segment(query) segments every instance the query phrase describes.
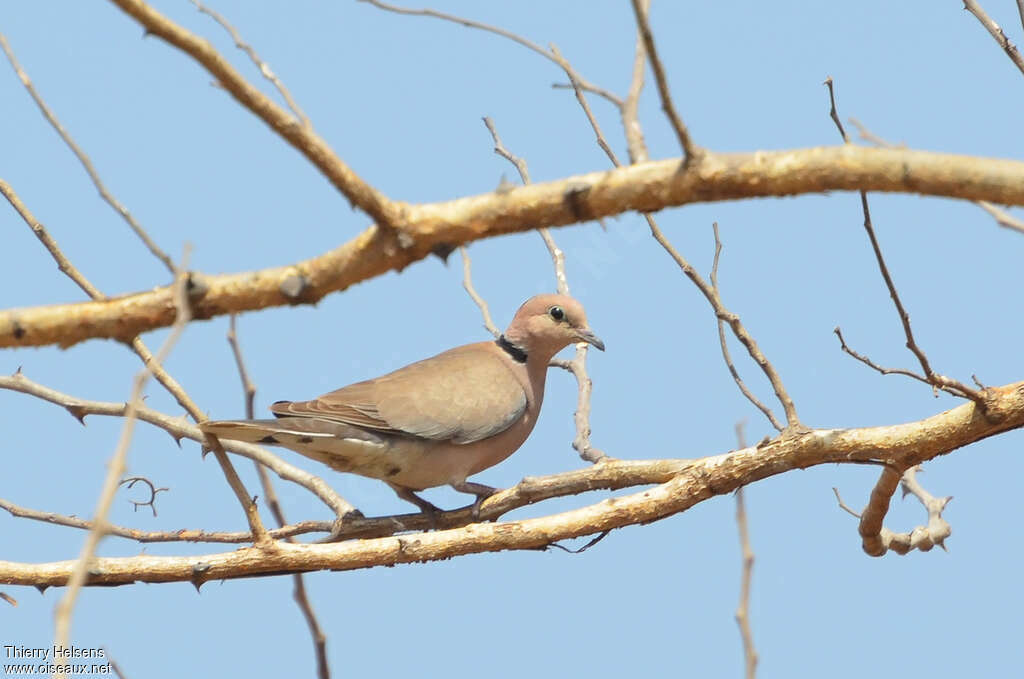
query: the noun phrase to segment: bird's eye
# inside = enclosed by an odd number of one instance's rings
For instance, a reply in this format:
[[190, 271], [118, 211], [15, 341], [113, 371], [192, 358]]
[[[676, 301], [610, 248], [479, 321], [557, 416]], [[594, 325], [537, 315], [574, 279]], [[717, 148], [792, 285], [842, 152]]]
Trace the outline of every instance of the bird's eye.
[[553, 306], [549, 308], [548, 313], [554, 320], [558, 321], [562, 321], [565, 317], [565, 313], [563, 309], [559, 306]]

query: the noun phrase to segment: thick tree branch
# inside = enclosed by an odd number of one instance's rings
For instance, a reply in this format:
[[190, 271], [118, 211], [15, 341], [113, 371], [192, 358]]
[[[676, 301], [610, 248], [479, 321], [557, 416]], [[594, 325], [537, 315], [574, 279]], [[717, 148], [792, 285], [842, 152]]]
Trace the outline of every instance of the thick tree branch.
[[[651, 522], [682, 512], [713, 496], [729, 493], [741, 486], [791, 470], [823, 464], [879, 461], [905, 468], [999, 433], [1024, 426], [1024, 382], [986, 389], [987, 401], [985, 410], [971, 402], [917, 422], [870, 428], [817, 430], [785, 435], [758, 447], [747, 448], [690, 462], [673, 479], [652, 488], [552, 516], [505, 523], [476, 523], [460, 528], [421, 534], [313, 545], [281, 543], [272, 552], [251, 547], [225, 553], [178, 557], [142, 556], [96, 559], [87, 584], [116, 585], [138, 582], [191, 582], [198, 585], [210, 580], [324, 570], [352, 570], [377, 566], [440, 560], [465, 554], [545, 547], [555, 541], [600, 533], [610, 529]], [[65, 585], [74, 561], [33, 564], [0, 561], [0, 583], [42, 587]], [[582, 471], [599, 475], [610, 462]], [[491, 496], [482, 506], [482, 512], [499, 496]]]
[[[538, 225], [559, 226], [632, 211], [652, 211], [690, 203], [843, 190], [868, 190], [916, 193], [1024, 206], [1024, 162], [892, 149], [870, 149], [845, 145], [841, 147], [731, 154], [706, 154], [684, 170], [679, 159], [652, 162], [450, 201], [409, 207], [402, 235], [412, 241], [403, 248], [395, 231], [372, 226], [351, 241], [320, 256], [282, 267], [216, 276], [193, 275], [193, 311], [197, 319], [276, 306], [315, 302], [329, 294], [424, 258], [440, 245], [452, 246], [499, 235], [535, 229]], [[171, 325], [175, 313], [169, 286], [104, 301], [7, 310], [0, 312], [0, 347], [59, 345], [66, 347], [91, 338], [129, 339], [141, 332]]]
[[142, 25], [148, 33], [155, 35], [187, 54], [198, 62], [243, 106], [256, 115], [318, 168], [353, 205], [363, 210], [381, 225], [401, 227], [401, 206], [393, 202], [363, 180], [335, 154], [325, 140], [249, 83], [209, 42], [176, 24], [141, 0], [110, 0]]

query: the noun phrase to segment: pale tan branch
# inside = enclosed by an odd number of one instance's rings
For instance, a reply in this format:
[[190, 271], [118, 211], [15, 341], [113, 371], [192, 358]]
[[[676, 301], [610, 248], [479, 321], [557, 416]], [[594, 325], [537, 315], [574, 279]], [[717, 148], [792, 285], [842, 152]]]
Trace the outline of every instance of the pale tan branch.
[[[651, 162], [451, 201], [409, 206], [403, 234], [413, 241], [403, 248], [393, 230], [372, 227], [341, 247], [293, 265], [250, 272], [213, 276], [193, 275], [193, 310], [197, 319], [276, 306], [315, 302], [329, 294], [392, 270], [399, 270], [427, 256], [440, 245], [452, 246], [503, 234], [581, 222], [634, 210], [647, 212], [690, 203], [840, 190], [867, 190], [916, 193], [1024, 206], [1024, 162], [891, 149], [872, 149], [845, 145], [841, 147], [731, 154], [705, 154], [685, 170], [678, 159]], [[0, 312], [0, 347], [59, 345], [66, 347], [90, 338], [130, 339], [139, 333], [172, 324], [174, 313], [168, 286], [101, 302], [14, 309]]]
[[[270, 536], [278, 539], [313, 533], [330, 534], [330, 541], [386, 537], [405, 532], [457, 528], [482, 521], [494, 521], [512, 511], [550, 499], [581, 494], [597, 490], [617, 490], [637, 486], [666, 483], [692, 462], [682, 459], [638, 460], [612, 460], [606, 457], [602, 464], [582, 469], [540, 477], [527, 477], [515, 486], [497, 492], [482, 505], [479, 516], [473, 515], [473, 505], [439, 513], [432, 517], [420, 513], [369, 517], [350, 515], [340, 524], [330, 521], [304, 521], [269, 531]], [[120, 526], [107, 526], [109, 534], [143, 543], [164, 542], [244, 543], [253, 541], [251, 533], [182, 529], [170, 531], [146, 531]], [[77, 517], [25, 508], [0, 498], [0, 507], [13, 516], [78, 529], [91, 530], [94, 523]]]
[[735, 617], [740, 631], [744, 649], [745, 675], [747, 679], [755, 679], [758, 656], [755, 648], [749, 613], [750, 609], [750, 596], [752, 572], [755, 557], [751, 547], [744, 498], [744, 490], [741, 486], [736, 492], [736, 518], [739, 530], [742, 555], [742, 570], [740, 599], [735, 613]]
[[336, 155], [327, 142], [252, 85], [206, 40], [176, 24], [141, 0], [110, 0], [151, 33], [190, 56], [200, 64], [242, 105], [264, 121], [267, 125], [308, 159], [355, 206], [360, 208], [373, 218], [378, 225], [402, 228], [402, 206], [390, 200], [362, 179]]
[[[832, 489], [841, 508], [860, 520], [859, 531], [862, 537], [862, 549], [870, 556], [882, 556], [889, 551], [904, 555], [914, 550], [929, 552], [936, 544], [946, 550], [945, 541], [952, 533], [950, 525], [942, 516], [942, 512], [953, 497], [935, 498], [917, 482], [916, 473], [923, 470], [919, 465], [913, 465], [901, 475], [894, 469], [886, 466], [872, 493], [869, 505], [862, 514], [845, 505], [837, 488]], [[902, 487], [904, 497], [912, 493], [927, 511], [928, 520], [926, 525], [918, 526], [908, 532], [900, 533], [894, 532], [883, 525], [884, 516], [887, 512], [892, 493], [896, 490], [896, 480]]]
[[[1024, 233], [1024, 222], [986, 200], [972, 201], [994, 218], [999, 226]], [[875, 134], [857, 119], [850, 117], [850, 121], [858, 130], [860, 138], [876, 146], [888, 148], [906, 148], [906, 144], [895, 144]], [[1024, 0], [1018, 0], [1022, 8], [1024, 8]], [[1022, 19], [1024, 19], [1024, 11], [1022, 11]]]
[[[750, 599], [753, 568], [755, 557], [751, 544], [745, 502], [744, 489], [742, 486], [736, 490], [736, 520], [739, 534], [742, 557], [742, 569], [740, 595], [735, 615], [741, 636], [744, 653], [745, 675], [746, 679], [755, 679], [758, 655], [755, 647], [752, 628], [750, 624]], [[741, 421], [736, 423], [735, 428], [739, 449], [747, 448], [744, 431], [745, 423]], [[721, 244], [717, 239], [717, 229], [716, 228], [716, 243]], [[721, 325], [719, 325], [720, 335], [723, 331]]]
[[[596, 534], [614, 528], [651, 522], [682, 512], [708, 498], [730, 492], [744, 485], [791, 470], [823, 464], [878, 461], [883, 456], [888, 463], [906, 468], [993, 435], [1024, 426], [1024, 382], [987, 389], [989, 400], [984, 411], [972, 401], [917, 422], [881, 427], [805, 431], [781, 437], [762, 445], [690, 462], [670, 480], [652, 488], [552, 516], [504, 523], [476, 523], [460, 528], [429, 533], [313, 545], [281, 543], [273, 552], [249, 547], [226, 553], [179, 557], [141, 556], [96, 559], [88, 584], [117, 585], [138, 582], [191, 582], [198, 585], [210, 580], [322, 570], [350, 570], [385, 565], [441, 560], [465, 554], [539, 548], [560, 540]], [[40, 586], [64, 586], [73, 561], [34, 564], [0, 561], [0, 583]], [[607, 462], [585, 471], [600, 472]], [[496, 497], [485, 500], [481, 514]]]
[[[649, 156], [645, 140], [638, 116], [638, 105], [644, 82], [644, 74], [646, 62], [646, 50], [642, 31], [638, 29], [636, 41], [630, 86], [620, 111], [623, 128], [631, 163], [635, 164], [647, 161]], [[649, 6], [649, 0], [642, 0], [642, 12], [647, 13]]]
[[886, 464], [882, 469], [879, 478], [871, 492], [868, 504], [861, 514], [858, 531], [862, 539], [862, 550], [870, 556], [880, 556], [884, 555], [888, 547], [882, 537], [884, 519], [888, 511], [892, 496], [898, 486], [903, 470], [891, 464]]

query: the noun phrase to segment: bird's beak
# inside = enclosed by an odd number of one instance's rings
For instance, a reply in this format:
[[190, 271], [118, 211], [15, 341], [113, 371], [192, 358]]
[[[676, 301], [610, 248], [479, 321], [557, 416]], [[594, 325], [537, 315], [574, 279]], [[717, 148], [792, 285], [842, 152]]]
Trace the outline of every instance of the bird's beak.
[[589, 328], [576, 330], [576, 334], [579, 340], [587, 343], [602, 351], [605, 351], [605, 346], [602, 340], [598, 337]]

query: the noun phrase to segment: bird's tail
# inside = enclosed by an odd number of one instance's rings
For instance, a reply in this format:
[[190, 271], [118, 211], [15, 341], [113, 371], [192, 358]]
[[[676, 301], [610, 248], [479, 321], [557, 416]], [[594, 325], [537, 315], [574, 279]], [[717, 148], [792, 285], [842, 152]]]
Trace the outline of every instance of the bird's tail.
[[207, 421], [199, 424], [199, 428], [205, 433], [212, 434], [219, 438], [254, 443], [278, 443], [274, 438], [274, 434], [279, 432], [282, 428], [280, 419], [263, 419], [262, 420], [224, 421]]

